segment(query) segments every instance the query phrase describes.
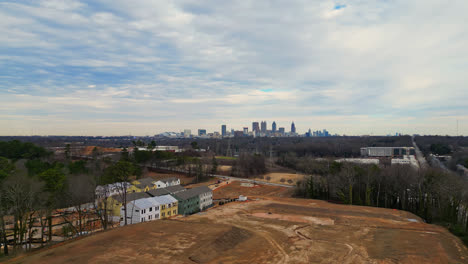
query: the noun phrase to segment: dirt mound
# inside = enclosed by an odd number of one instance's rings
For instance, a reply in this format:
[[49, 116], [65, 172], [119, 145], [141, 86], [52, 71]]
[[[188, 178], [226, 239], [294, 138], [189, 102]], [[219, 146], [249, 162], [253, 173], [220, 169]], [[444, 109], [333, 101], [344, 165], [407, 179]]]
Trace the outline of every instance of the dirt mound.
[[203, 245], [197, 250], [195, 254], [189, 257], [189, 259], [197, 263], [205, 263], [211, 261], [220, 256], [225, 254], [227, 251], [232, 249], [252, 236], [252, 233], [244, 229], [236, 227], [232, 227], [230, 230], [224, 233], [213, 241], [207, 244], [208, 245]]

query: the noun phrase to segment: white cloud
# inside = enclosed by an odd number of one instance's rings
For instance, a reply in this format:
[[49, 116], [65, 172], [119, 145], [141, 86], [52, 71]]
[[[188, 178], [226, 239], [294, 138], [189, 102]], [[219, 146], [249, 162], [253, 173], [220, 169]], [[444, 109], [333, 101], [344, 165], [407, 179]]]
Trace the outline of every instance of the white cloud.
[[[357, 1], [337, 9], [334, 1], [289, 1], [285, 4], [262, 1], [223, 2], [213, 1], [144, 1], [102, 0], [90, 2], [76, 1], [43, 1], [39, 2], [7, 1], [0, 3], [0, 50], [8, 51], [0, 56], [0, 92], [6, 105], [22, 111], [25, 116], [33, 110], [53, 118], [77, 118], [79, 112], [91, 125], [100, 115], [118, 123], [124, 113], [143, 122], [159, 123], [176, 128], [168, 118], [184, 120], [183, 124], [197, 126], [197, 122], [213, 130], [221, 122], [243, 126], [255, 119], [295, 120], [300, 128], [327, 126], [341, 133], [385, 133], [393, 131], [427, 133], [439, 131], [453, 123], [451, 119], [467, 115], [467, 92], [468, 29], [464, 23], [468, 2], [460, 0], [446, 2], [435, 0]], [[443, 118], [436, 125], [428, 119], [436, 116]], [[90, 124], [90, 134], [96, 132]], [[157, 131], [170, 130], [163, 126]], [[0, 129], [0, 134], [9, 134], [4, 130]]]

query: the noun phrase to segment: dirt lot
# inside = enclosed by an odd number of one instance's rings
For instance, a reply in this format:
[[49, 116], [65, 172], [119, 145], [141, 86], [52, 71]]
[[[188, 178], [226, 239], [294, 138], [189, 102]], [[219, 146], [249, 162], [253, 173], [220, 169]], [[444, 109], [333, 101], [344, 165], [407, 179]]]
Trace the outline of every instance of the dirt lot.
[[168, 220], [161, 220], [119, 228], [74, 241], [52, 249], [39, 251], [35, 254], [13, 260], [17, 263], [113, 263], [120, 262], [131, 263], [135, 262], [142, 263], [468, 263], [468, 250], [463, 245], [460, 240], [441, 227], [423, 223], [419, 218], [407, 212], [387, 209], [331, 204], [323, 201], [274, 197], [243, 203], [237, 202], [214, 208], [206, 212], [188, 217]]
[[291, 197], [292, 193], [292, 188], [281, 187], [277, 186], [259, 185], [255, 185], [255, 187], [242, 187], [239, 181], [231, 181], [228, 185], [220, 187], [213, 192], [213, 199], [232, 198], [237, 198], [241, 195], [247, 196], [250, 198], [269, 196], [272, 197]]
[[164, 173], [153, 171], [145, 171], [143, 175], [142, 174], [142, 178], [149, 177], [156, 179], [156, 180], [168, 178], [175, 177], [180, 179], [182, 185], [184, 185], [191, 184], [195, 179], [195, 177], [189, 177], [184, 174], [180, 173]]
[[81, 150], [79, 154], [82, 155], [91, 155], [94, 148], [97, 148], [98, 151], [102, 153], [109, 153], [120, 152], [123, 150], [120, 148], [107, 148], [95, 146], [87, 146]]
[[[257, 180], [270, 182], [275, 183], [293, 185], [295, 186], [297, 182], [303, 180], [304, 176], [303, 174], [290, 173], [274, 172], [272, 173], [268, 173], [259, 178], [254, 178]], [[270, 178], [270, 180], [267, 179]]]

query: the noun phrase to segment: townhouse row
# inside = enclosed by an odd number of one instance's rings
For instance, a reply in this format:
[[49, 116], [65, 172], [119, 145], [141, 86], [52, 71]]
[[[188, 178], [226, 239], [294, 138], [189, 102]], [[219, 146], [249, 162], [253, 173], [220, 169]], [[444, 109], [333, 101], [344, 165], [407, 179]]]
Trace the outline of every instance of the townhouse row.
[[[127, 224], [129, 224], [162, 219], [176, 215], [187, 215], [202, 211], [212, 205], [212, 190], [206, 186], [187, 189], [180, 185], [180, 179], [176, 178], [169, 178], [158, 180], [149, 177], [128, 182], [120, 182], [96, 187], [96, 196], [99, 200], [102, 206], [115, 221], [120, 221], [121, 225], [125, 224], [125, 209], [127, 212]], [[126, 207], [124, 205], [126, 200]]]
[[125, 225], [125, 209], [127, 213], [127, 224], [131, 224], [168, 218], [177, 215], [188, 215], [202, 211], [212, 206], [212, 190], [206, 186], [203, 186], [190, 189], [185, 189], [175, 192], [173, 188], [165, 188], [149, 191], [144, 194], [153, 195], [150, 197], [135, 199], [136, 195], [128, 194], [126, 207], [121, 206], [120, 213], [120, 225]]

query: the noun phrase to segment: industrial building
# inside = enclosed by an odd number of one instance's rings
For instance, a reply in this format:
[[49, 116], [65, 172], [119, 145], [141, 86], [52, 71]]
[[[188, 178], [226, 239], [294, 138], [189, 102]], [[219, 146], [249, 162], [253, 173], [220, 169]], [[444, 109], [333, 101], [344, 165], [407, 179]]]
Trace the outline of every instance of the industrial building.
[[414, 147], [364, 147], [360, 149], [361, 156], [366, 157], [389, 157], [398, 156], [411, 155], [415, 155], [415, 151]]

